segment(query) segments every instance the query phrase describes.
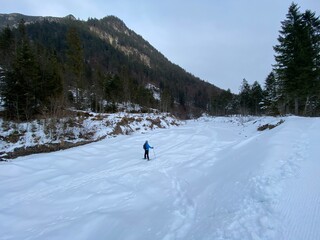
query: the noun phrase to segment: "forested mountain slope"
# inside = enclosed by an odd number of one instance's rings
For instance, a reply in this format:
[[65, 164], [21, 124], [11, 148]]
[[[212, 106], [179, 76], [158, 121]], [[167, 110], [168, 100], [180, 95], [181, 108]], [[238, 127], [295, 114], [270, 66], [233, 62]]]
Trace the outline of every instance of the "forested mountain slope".
[[[117, 111], [116, 103], [123, 102], [136, 103], [148, 108], [156, 108], [162, 111], [169, 111], [184, 117], [191, 117], [202, 112], [208, 112], [223, 113], [228, 101], [232, 99], [232, 94], [194, 76], [177, 65], [172, 63], [162, 54], [140, 36], [130, 29], [117, 17], [109, 16], [99, 20], [91, 18], [86, 21], [77, 20], [71, 15], [64, 18], [46, 17], [32, 17], [19, 14], [0, 14], [0, 23], [4, 37], [6, 31], [10, 31], [11, 37], [9, 41], [11, 47], [21, 45], [21, 39], [27, 39], [29, 51], [33, 57], [36, 67], [30, 66], [25, 71], [30, 72], [34, 68], [39, 68], [48, 75], [53, 75], [55, 88], [59, 89], [55, 97], [63, 95], [67, 102], [81, 109], [88, 108], [95, 111]], [[0, 62], [4, 69], [14, 69], [16, 58], [8, 53]], [[46, 88], [47, 79], [41, 79], [43, 88]], [[44, 103], [48, 99], [42, 98], [40, 102]], [[9, 48], [4, 48], [4, 53]], [[21, 58], [18, 62], [25, 61]]]

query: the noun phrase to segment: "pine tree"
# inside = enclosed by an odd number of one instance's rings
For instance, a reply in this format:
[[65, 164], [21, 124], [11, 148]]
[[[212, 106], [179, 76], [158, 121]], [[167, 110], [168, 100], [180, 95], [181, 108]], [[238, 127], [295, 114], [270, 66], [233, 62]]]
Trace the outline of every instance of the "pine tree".
[[307, 81], [305, 85], [304, 91], [305, 99], [304, 115], [311, 114], [316, 106], [320, 104], [318, 103], [320, 95], [320, 22], [319, 17], [315, 17], [315, 13], [312, 13], [309, 9], [303, 14], [304, 32], [304, 56], [308, 64], [304, 65], [303, 74]]
[[2, 30], [0, 34], [0, 84], [0, 98], [2, 98], [1, 96], [4, 96], [6, 90], [5, 87], [5, 78], [6, 72], [10, 70], [11, 69], [12, 61], [14, 54], [14, 37], [12, 32], [10, 28], [8, 26]]
[[0, 61], [0, 65], [3, 67], [1, 68], [9, 69], [12, 63], [13, 58], [14, 54], [14, 35], [8, 25], [7, 27], [2, 30], [0, 34], [0, 54], [1, 56]]
[[291, 104], [293, 99], [295, 102], [295, 110], [297, 114], [297, 108], [299, 93], [299, 87], [300, 83], [299, 72], [297, 67], [301, 62], [301, 54], [300, 56], [301, 49], [302, 14], [300, 14], [299, 9], [297, 5], [293, 3], [289, 8], [288, 14], [286, 15], [287, 19], [282, 22], [282, 29], [278, 38], [279, 44], [274, 47], [274, 49], [277, 55], [275, 56], [276, 64], [274, 69], [279, 79], [280, 87], [281, 92], [286, 105]]
[[39, 67], [40, 71], [40, 77], [37, 90], [37, 95], [38, 101], [41, 105], [42, 111], [45, 111], [46, 109], [50, 110], [50, 114], [54, 112], [53, 105], [55, 109], [64, 107], [62, 106], [57, 106], [57, 99], [60, 99], [63, 92], [63, 86], [61, 74], [59, 69], [61, 68], [59, 63], [55, 52], [53, 51], [48, 52], [48, 51], [41, 49], [42, 54], [37, 54], [41, 57], [38, 61], [42, 63]]
[[76, 100], [78, 107], [82, 100], [82, 93], [84, 89], [84, 55], [81, 40], [78, 32], [76, 28], [75, 27], [71, 27], [68, 32], [67, 35], [68, 50], [67, 53], [68, 61], [68, 65], [69, 71], [71, 76], [69, 77], [73, 80], [72, 83], [75, 86]]
[[267, 77], [265, 81], [263, 96], [263, 107], [265, 111], [267, 114], [276, 115], [279, 113], [277, 105], [278, 100], [277, 87], [276, 80], [274, 72], [271, 72]]
[[17, 49], [15, 54], [15, 58], [12, 64], [12, 69], [6, 71], [6, 75], [4, 79], [4, 86], [3, 93], [5, 104], [6, 109], [10, 117], [12, 117], [24, 120], [25, 119], [29, 119], [34, 114], [37, 105], [37, 101], [36, 97], [37, 89], [36, 85], [37, 85], [39, 78], [39, 70], [37, 65], [35, 61], [35, 57], [26, 34], [25, 28], [23, 19], [18, 26], [19, 33], [17, 45]]
[[250, 109], [251, 113], [255, 115], [259, 115], [261, 112], [261, 106], [263, 98], [263, 93], [262, 89], [260, 85], [256, 80], [251, 87], [250, 97], [251, 99], [251, 104]]
[[[275, 58], [276, 62], [274, 66], [274, 70], [276, 74], [280, 96], [279, 101], [281, 100], [286, 113], [293, 112], [296, 114], [301, 114], [303, 109], [305, 114], [310, 97], [316, 96], [319, 91], [318, 83], [319, 81], [319, 42], [320, 44], [319, 33], [320, 27], [319, 19], [315, 17], [315, 14], [307, 11], [303, 14], [299, 13], [299, 8], [296, 4], [292, 3], [286, 16], [286, 20], [282, 22], [282, 28], [280, 31], [280, 35], [278, 38], [279, 44], [274, 47], [276, 54]], [[312, 92], [316, 90], [317, 94]], [[291, 111], [293, 107], [295, 111]]]
[[242, 84], [240, 88], [239, 98], [240, 108], [240, 113], [244, 115], [248, 115], [249, 113], [249, 109], [251, 100], [250, 95], [251, 88], [247, 80], [245, 79], [243, 79]]
[[49, 108], [52, 102], [62, 94], [62, 83], [58, 68], [59, 66], [56, 57], [52, 54], [48, 54], [44, 49], [39, 47], [36, 53], [35, 48], [30, 42], [28, 38], [23, 20], [19, 23], [16, 45], [16, 50], [12, 57], [12, 60], [4, 71], [4, 76], [3, 83], [1, 86], [1, 92], [4, 99], [7, 115], [8, 117], [20, 120], [27, 120]]

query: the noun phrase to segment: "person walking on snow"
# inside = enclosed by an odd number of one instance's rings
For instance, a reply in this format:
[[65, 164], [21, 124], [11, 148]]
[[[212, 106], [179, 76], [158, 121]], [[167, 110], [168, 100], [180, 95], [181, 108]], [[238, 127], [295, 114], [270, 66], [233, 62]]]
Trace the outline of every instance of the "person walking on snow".
[[144, 155], [144, 159], [146, 159], [147, 157], [148, 161], [150, 160], [149, 157], [149, 151], [150, 147], [152, 149], [154, 148], [152, 147], [148, 144], [148, 141], [146, 141], [143, 146], [143, 147], [145, 151]]

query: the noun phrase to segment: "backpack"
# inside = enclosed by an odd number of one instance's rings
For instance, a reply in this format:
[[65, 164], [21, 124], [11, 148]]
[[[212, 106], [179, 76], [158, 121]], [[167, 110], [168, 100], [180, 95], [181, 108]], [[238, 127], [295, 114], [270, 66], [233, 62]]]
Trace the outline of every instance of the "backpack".
[[143, 149], [146, 150], [146, 143], [143, 144]]

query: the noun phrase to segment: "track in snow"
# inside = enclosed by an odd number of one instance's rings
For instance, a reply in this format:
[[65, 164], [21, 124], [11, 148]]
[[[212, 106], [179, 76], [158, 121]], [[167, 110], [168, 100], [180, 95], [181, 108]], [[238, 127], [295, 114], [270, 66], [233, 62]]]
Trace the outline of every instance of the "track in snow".
[[[122, 136], [63, 151], [47, 154], [41, 154], [25, 157], [0, 165], [0, 219], [1, 239], [173, 239], [301, 239], [320, 239], [319, 221], [320, 217], [320, 192], [317, 180], [320, 167], [318, 159], [319, 153], [317, 142], [319, 138], [320, 119], [286, 118], [285, 123], [270, 131], [256, 132], [259, 121], [279, 121], [274, 119], [266, 119], [240, 124], [234, 120], [225, 118], [188, 122], [185, 126], [129, 136]], [[150, 151], [152, 161], [148, 162], [140, 159], [143, 155], [142, 144], [147, 139], [155, 148], [156, 156]]]

